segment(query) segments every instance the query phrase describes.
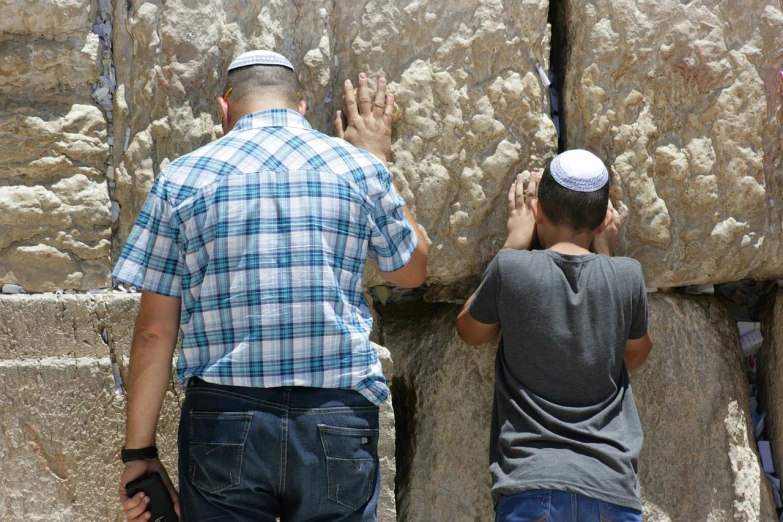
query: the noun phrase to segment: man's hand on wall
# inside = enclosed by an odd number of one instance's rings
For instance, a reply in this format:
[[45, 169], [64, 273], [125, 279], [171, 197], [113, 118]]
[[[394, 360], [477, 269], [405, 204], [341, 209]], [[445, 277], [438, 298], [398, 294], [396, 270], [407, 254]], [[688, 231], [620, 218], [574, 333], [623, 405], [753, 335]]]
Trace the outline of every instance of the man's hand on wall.
[[345, 99], [345, 111], [337, 111], [334, 126], [334, 135], [347, 141], [355, 146], [369, 151], [385, 164], [389, 161], [391, 152], [392, 116], [394, 104], [394, 95], [386, 92], [386, 78], [378, 78], [374, 102], [371, 96], [366, 73], [360, 73], [357, 93], [354, 93], [352, 81], [347, 79], [344, 85]]
[[177, 515], [180, 515], [179, 495], [174, 487], [164, 466], [158, 459], [149, 459], [147, 460], [139, 460], [128, 462], [125, 466], [120, 480], [119, 495], [121, 504], [124, 510], [128, 522], [148, 522], [149, 517], [146, 510], [147, 505], [150, 499], [142, 493], [138, 493], [133, 497], [127, 497], [126, 485], [130, 482], [144, 475], [154, 472], [158, 472], [167, 488], [171, 497]]

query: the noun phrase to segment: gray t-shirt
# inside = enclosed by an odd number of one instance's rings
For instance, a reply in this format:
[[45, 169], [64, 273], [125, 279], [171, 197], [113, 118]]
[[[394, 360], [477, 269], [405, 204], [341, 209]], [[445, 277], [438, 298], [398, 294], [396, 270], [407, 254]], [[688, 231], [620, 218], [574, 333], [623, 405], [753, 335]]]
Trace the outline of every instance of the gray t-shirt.
[[632, 259], [591, 254], [575, 256], [561, 254], [550, 250], [530, 251], [501, 250], [486, 270], [469, 312], [479, 323], [501, 323], [502, 333], [496, 360], [496, 386], [490, 446], [490, 469], [493, 480], [492, 494], [495, 503], [504, 495], [537, 488], [566, 491], [641, 510], [637, 463], [644, 438], [623, 359], [626, 340], [644, 337], [648, 326], [647, 298], [640, 264]]

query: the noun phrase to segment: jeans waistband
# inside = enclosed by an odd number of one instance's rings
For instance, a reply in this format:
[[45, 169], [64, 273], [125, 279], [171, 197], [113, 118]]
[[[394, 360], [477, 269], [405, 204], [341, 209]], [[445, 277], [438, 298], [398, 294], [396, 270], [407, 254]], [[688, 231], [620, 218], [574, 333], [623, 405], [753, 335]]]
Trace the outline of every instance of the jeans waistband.
[[338, 407], [358, 408], [370, 410], [378, 408], [359, 392], [351, 389], [303, 387], [280, 387], [266, 388], [235, 386], [211, 383], [198, 377], [190, 377], [187, 384], [186, 393], [205, 391], [219, 394], [232, 395], [238, 398], [244, 397], [248, 399], [277, 404], [284, 407], [305, 409], [340, 408]]

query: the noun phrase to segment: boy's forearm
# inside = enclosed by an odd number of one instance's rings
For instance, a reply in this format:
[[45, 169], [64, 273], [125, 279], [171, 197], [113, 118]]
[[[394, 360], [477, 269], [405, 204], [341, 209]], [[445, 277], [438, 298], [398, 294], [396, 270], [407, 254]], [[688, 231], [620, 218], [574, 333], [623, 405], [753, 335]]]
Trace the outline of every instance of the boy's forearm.
[[460, 338], [465, 342], [470, 345], [478, 346], [493, 341], [497, 336], [500, 330], [500, 323], [490, 324], [482, 323], [473, 318], [470, 314], [470, 305], [475, 296], [475, 291], [463, 306], [457, 317], [457, 328]]

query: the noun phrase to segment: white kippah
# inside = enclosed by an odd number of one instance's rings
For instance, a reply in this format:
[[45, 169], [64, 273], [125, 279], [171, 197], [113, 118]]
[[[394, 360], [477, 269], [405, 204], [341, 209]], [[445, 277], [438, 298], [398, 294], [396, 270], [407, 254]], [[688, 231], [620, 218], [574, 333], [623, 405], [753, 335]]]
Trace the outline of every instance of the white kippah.
[[287, 67], [293, 71], [294, 68], [290, 61], [283, 56], [275, 52], [266, 50], [256, 50], [244, 53], [231, 62], [228, 71], [244, 67], [256, 65], [279, 66]]
[[601, 189], [608, 181], [609, 177], [608, 172], [604, 164], [597, 156], [586, 150], [577, 149], [564, 152], [556, 156], [550, 164], [550, 172], [557, 183], [566, 188], [581, 192], [591, 192]]

